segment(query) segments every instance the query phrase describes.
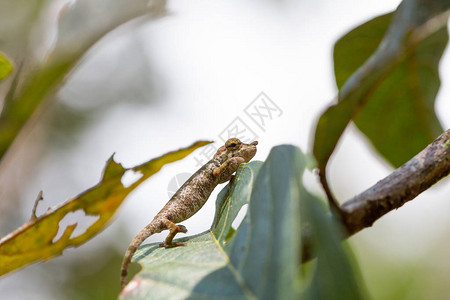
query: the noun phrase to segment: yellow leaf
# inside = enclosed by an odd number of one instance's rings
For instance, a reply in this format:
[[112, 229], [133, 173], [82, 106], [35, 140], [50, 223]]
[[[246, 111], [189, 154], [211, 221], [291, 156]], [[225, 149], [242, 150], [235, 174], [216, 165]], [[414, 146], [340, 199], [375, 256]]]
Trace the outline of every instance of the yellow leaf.
[[13, 66], [9, 60], [8, 60], [4, 54], [0, 52], [0, 81], [7, 77], [12, 71], [13, 70]]
[[[45, 260], [61, 254], [64, 249], [68, 247], [81, 245], [101, 231], [106, 225], [128, 194], [144, 181], [160, 170], [163, 165], [183, 158], [199, 147], [212, 143], [207, 141], [199, 141], [188, 147], [165, 154], [133, 168], [128, 169], [115, 162], [112, 157], [107, 161], [102, 178], [98, 184], [75, 197], [50, 210], [40, 217], [34, 218], [15, 231], [0, 240], [0, 276], [31, 263], [41, 260]], [[68, 226], [60, 238], [53, 241], [58, 232], [60, 221], [69, 213], [82, 209], [86, 215], [99, 218], [82, 234], [75, 237], [70, 237], [77, 224]], [[131, 170], [142, 173], [142, 177], [129, 187], [124, 187], [120, 180], [127, 170]]]

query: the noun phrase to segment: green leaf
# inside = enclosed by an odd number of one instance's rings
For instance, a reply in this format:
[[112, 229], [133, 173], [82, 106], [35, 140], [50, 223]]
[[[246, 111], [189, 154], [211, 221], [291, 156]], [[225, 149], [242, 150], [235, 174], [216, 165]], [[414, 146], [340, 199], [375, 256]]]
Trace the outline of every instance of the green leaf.
[[[123, 291], [121, 297], [123, 299], [181, 299], [191, 297], [198, 299], [214, 299], [218, 296], [224, 295], [233, 298], [245, 297], [250, 298], [255, 297], [239, 276], [238, 272], [232, 268], [227, 267], [229, 260], [228, 254], [224, 252], [224, 243], [232, 223], [242, 206], [250, 202], [251, 188], [262, 163], [254, 161], [248, 164], [241, 165], [237, 171], [232, 186], [227, 185], [219, 194], [217, 201], [218, 214], [211, 229], [199, 235], [181, 239], [181, 241], [188, 241], [187, 247], [179, 247], [167, 249], [159, 248], [158, 244], [149, 244], [141, 246], [132, 259], [139, 262], [143, 268], [133, 279]], [[246, 221], [242, 222], [238, 232], [243, 232], [243, 228]], [[236, 240], [236, 233], [231, 239]]]
[[[434, 111], [435, 98], [439, 88], [440, 82], [438, 70], [440, 59], [448, 41], [446, 26], [421, 43], [387, 75], [378, 86], [365, 107], [361, 111], [355, 120], [356, 125], [367, 136], [378, 151], [395, 167], [400, 166], [421, 150], [443, 131]], [[388, 14], [376, 18], [356, 28], [342, 38], [336, 43], [334, 51], [335, 74], [338, 87], [342, 87], [345, 81], [369, 56], [376, 49], [389, 25], [393, 14]]]
[[6, 78], [12, 72], [13, 68], [12, 64], [9, 61], [4, 54], [0, 52], [0, 81]]
[[434, 100], [439, 87], [438, 64], [448, 39], [446, 27], [450, 5], [449, 1], [413, 0], [405, 0], [392, 17], [392, 21], [385, 35], [381, 38], [391, 19], [391, 15], [381, 16], [357, 28], [344, 37], [335, 46], [335, 64], [336, 80], [339, 87], [339, 103], [330, 107], [320, 118], [315, 132], [314, 151], [320, 170], [324, 171], [328, 160], [345, 128], [351, 120], [355, 120], [356, 124], [369, 138], [379, 152], [395, 166], [401, 165], [432, 141], [442, 130], [440, 125], [434, 114]]
[[355, 264], [351, 258], [351, 254], [347, 248], [342, 246], [343, 234], [340, 230], [340, 224], [333, 219], [325, 210], [322, 204], [305, 190], [302, 190], [302, 217], [305, 222], [310, 225], [311, 233], [313, 240], [313, 246], [316, 250], [318, 260], [314, 274], [310, 285], [306, 291], [304, 297], [305, 299], [316, 300], [322, 299], [327, 300], [334, 299], [338, 300], [357, 299], [365, 299], [366, 292], [361, 281], [358, 274], [354, 269]]
[[333, 53], [335, 78], [337, 86], [340, 89], [350, 77], [376, 50], [383, 38], [392, 20], [393, 13], [389, 13], [374, 18], [371, 20], [355, 28], [340, 38], [335, 44]]
[[0, 159], [2, 158], [23, 127], [40, 106], [45, 105], [52, 101], [56, 92], [68, 75], [92, 46], [108, 33], [119, 26], [138, 17], [145, 15], [156, 17], [164, 6], [164, 0], [142, 0], [134, 1], [132, 6], [123, 0], [104, 1], [100, 0], [78, 0], [72, 5], [65, 7], [60, 14], [57, 39], [54, 49], [47, 55], [48, 59], [33, 67], [33, 71], [23, 76], [23, 82], [18, 89], [13, 92], [9, 93], [11, 99], [6, 102], [0, 115]]
[[[232, 183], [224, 188], [218, 195], [216, 216], [211, 229], [201, 234], [178, 240], [187, 242], [187, 246], [167, 249], [161, 248], [156, 244], [143, 245], [138, 250], [133, 259], [141, 264], [143, 269], [130, 282], [122, 292], [120, 299], [299, 299], [302, 293], [302, 283], [300, 279], [301, 235], [301, 212], [300, 205], [305, 201], [309, 206], [311, 201], [318, 205], [319, 200], [310, 195], [302, 186], [302, 177], [307, 161], [303, 153], [295, 146], [284, 145], [273, 148], [265, 162], [252, 162], [240, 166]], [[340, 284], [348, 284], [348, 289], [333, 285], [337, 293], [352, 288], [356, 289], [351, 295], [357, 294], [358, 289], [348, 277], [355, 275], [347, 268], [332, 270], [330, 268], [346, 266], [341, 260], [346, 260], [345, 253], [335, 249], [341, 247], [338, 236], [335, 238], [328, 236], [335, 233], [330, 228], [329, 216], [324, 210], [311, 209], [307, 212], [314, 215], [311, 225], [319, 232], [317, 247], [334, 247], [318, 253], [326, 255], [332, 254], [329, 259], [324, 259], [324, 263], [328, 263], [331, 258], [339, 261], [321, 268], [316, 273], [330, 272]], [[244, 206], [248, 207], [246, 215], [237, 229], [232, 228], [233, 221]], [[316, 286], [324, 287], [323, 282], [318, 282]], [[324, 225], [317, 223], [325, 220]]]
[[[189, 147], [167, 153], [136, 167], [128, 169], [117, 163], [111, 157], [106, 164], [102, 178], [98, 184], [72, 199], [49, 211], [37, 218], [33, 218], [18, 229], [0, 240], [0, 276], [31, 263], [41, 260], [45, 260], [61, 254], [64, 249], [71, 246], [79, 246], [96, 235], [105, 227], [128, 194], [144, 181], [160, 170], [163, 165], [183, 158], [199, 147], [209, 144], [211, 142], [199, 141]], [[83, 234], [73, 237], [71, 236], [77, 224], [68, 226], [61, 237], [57, 241], [53, 241], [59, 229], [58, 223], [68, 214], [82, 209], [86, 215], [99, 217]], [[123, 174], [129, 170], [139, 172], [143, 175], [138, 180], [128, 187], [124, 187], [121, 181]]]

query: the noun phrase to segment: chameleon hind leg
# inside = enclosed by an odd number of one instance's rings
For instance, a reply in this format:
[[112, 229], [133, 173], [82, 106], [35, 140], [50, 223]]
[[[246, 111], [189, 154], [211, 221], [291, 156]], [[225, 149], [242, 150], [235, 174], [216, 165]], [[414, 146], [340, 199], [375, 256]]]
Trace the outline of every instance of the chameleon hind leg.
[[186, 233], [187, 231], [186, 227], [182, 225], [177, 225], [169, 220], [167, 219], [166, 218], [165, 222], [167, 226], [170, 231], [164, 242], [159, 245], [161, 247], [169, 248], [179, 246], [184, 246], [187, 244], [183, 242], [174, 242], [172, 241], [175, 236], [178, 232]]

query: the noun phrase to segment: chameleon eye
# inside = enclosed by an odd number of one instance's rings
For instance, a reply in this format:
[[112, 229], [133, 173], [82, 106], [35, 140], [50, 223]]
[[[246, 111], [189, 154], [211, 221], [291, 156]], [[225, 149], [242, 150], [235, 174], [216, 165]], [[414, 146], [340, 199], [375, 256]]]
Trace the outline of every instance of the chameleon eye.
[[238, 139], [236, 138], [232, 138], [228, 140], [225, 145], [227, 149], [233, 149], [240, 145], [241, 143], [242, 142]]

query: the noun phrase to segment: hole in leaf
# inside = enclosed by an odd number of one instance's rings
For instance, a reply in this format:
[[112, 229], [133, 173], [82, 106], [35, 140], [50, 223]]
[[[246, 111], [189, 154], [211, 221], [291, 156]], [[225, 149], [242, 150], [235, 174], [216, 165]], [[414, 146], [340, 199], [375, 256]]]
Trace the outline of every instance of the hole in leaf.
[[133, 184], [143, 176], [143, 174], [142, 173], [138, 171], [138, 172], [135, 171], [130, 169], [125, 172], [121, 179], [121, 182], [125, 188], [127, 188]]
[[248, 204], [244, 204], [240, 209], [232, 223], [230, 228], [226, 236], [224, 241], [227, 242], [234, 234], [244, 219], [247, 213], [248, 208]]
[[56, 243], [62, 236], [68, 226], [74, 225], [76, 226], [70, 237], [71, 238], [77, 237], [85, 232], [87, 228], [88, 228], [95, 222], [99, 219], [99, 215], [94, 216], [86, 215], [83, 209], [78, 209], [77, 211], [68, 213], [60, 220], [59, 224], [59, 228], [57, 233], [51, 242]]
[[232, 227], [235, 229], [239, 228], [239, 227], [247, 213], [248, 208], [248, 204], [244, 204], [239, 211], [232, 223]]

